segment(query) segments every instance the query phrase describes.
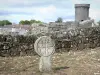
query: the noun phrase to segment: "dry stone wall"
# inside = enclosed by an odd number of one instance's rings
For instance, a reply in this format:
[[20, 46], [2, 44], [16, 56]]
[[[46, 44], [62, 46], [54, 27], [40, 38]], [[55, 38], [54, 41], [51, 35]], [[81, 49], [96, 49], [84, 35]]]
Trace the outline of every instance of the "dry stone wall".
[[68, 34], [66, 34], [66, 37], [62, 39], [60, 38], [58, 39], [55, 37], [57, 44], [56, 43], [56, 48], [59, 49], [65, 48], [65, 50], [82, 50], [86, 48], [91, 48], [100, 47], [100, 27], [90, 27], [92, 28], [87, 28], [81, 29], [83, 28], [74, 30], [75, 32], [72, 33], [75, 33], [76, 32], [76, 34], [71, 36], [68, 32]]
[[4, 35], [0, 35], [0, 56], [19, 56], [28, 55], [32, 55], [36, 54], [34, 50], [34, 43], [36, 39], [36, 37], [34, 36], [23, 36], [19, 35], [21, 36], [17, 35], [19, 36]]
[[[80, 28], [75, 30], [72, 30], [72, 33], [75, 35], [72, 35], [68, 33], [67, 32], [66, 36], [58, 38], [52, 34], [50, 34], [51, 38], [55, 40], [56, 47], [54, 48], [56, 48], [55, 51], [58, 52], [64, 51], [75, 50], [82, 50], [86, 48], [91, 48], [100, 47], [100, 27], [92, 27], [90, 28], [83, 28], [85, 29]], [[34, 43], [37, 38], [37, 37], [30, 35], [32, 36], [24, 36], [20, 35], [16, 36], [6, 35], [0, 35], [0, 56], [17, 56], [32, 55], [36, 55], [36, 52], [34, 50]]]

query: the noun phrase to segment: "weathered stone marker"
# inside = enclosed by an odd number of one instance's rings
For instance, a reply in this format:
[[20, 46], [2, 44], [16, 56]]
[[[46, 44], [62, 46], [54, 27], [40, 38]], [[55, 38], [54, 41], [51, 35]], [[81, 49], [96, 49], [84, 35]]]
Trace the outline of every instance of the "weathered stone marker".
[[51, 67], [52, 66], [51, 62], [52, 56], [55, 51], [55, 43], [54, 42], [50, 37], [46, 36], [41, 36], [43, 37], [38, 38], [35, 43], [34, 46], [36, 53], [41, 56], [39, 64], [39, 70], [42, 72], [50, 72], [52, 70]]

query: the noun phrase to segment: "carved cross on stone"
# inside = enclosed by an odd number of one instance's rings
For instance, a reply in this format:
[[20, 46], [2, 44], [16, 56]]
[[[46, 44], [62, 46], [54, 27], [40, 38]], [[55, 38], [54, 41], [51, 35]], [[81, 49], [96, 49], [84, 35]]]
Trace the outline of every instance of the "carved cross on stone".
[[55, 50], [55, 46], [54, 42], [50, 37], [46, 36], [41, 36], [43, 37], [38, 38], [35, 43], [34, 46], [36, 53], [41, 56], [39, 64], [39, 70], [42, 72], [48, 72], [52, 70], [51, 67], [52, 66], [51, 61], [52, 55], [54, 54]]

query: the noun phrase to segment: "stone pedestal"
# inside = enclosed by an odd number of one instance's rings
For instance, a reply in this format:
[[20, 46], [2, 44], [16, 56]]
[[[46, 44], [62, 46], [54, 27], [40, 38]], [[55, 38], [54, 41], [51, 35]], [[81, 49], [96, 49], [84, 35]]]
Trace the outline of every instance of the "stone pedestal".
[[52, 66], [51, 62], [52, 56], [51, 55], [46, 57], [42, 56], [41, 56], [39, 64], [39, 70], [42, 72], [50, 72], [52, 70], [51, 66]]

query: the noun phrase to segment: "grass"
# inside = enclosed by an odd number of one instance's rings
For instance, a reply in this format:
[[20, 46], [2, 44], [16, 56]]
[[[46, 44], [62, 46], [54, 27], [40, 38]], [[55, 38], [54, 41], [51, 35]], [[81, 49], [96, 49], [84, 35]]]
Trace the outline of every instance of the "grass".
[[22, 56], [18, 57], [0, 57], [0, 75], [100, 75], [100, 48], [96, 48], [94, 49], [86, 49], [82, 51], [72, 51], [59, 53], [55, 53], [52, 58], [52, 66], [53, 72], [50, 73], [52, 74], [48, 74], [40, 73], [38, 67], [39, 58], [41, 57], [37, 56], [26, 56], [20, 57]]

